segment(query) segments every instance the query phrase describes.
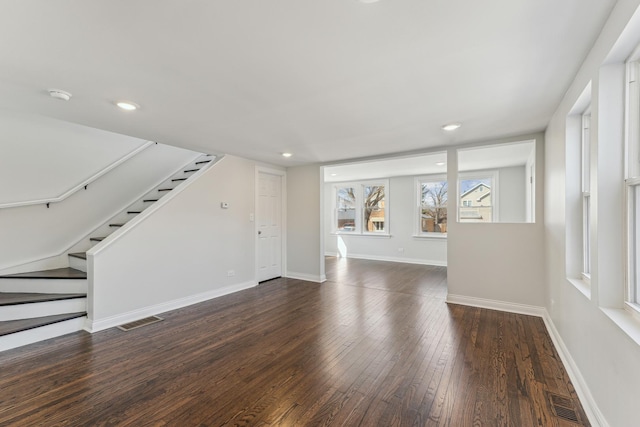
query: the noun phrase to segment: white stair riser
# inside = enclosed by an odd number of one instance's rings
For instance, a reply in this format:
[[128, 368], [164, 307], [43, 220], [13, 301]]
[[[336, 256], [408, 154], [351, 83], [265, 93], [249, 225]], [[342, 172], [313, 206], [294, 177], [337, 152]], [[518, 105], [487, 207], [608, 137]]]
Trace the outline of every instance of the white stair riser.
[[86, 312], [86, 298], [75, 298], [75, 299], [41, 302], [14, 305], [0, 306], [0, 321], [6, 321], [26, 319], [49, 316], [69, 313]]
[[3, 351], [33, 343], [79, 331], [83, 329], [86, 320], [86, 316], [77, 318], [20, 332], [4, 336], [0, 336], [0, 351]]
[[83, 259], [75, 257], [69, 256], [69, 266], [72, 268], [85, 272], [87, 272], [87, 261]]
[[82, 293], [86, 294], [88, 289], [88, 283], [87, 279], [26, 279], [4, 278], [0, 280], [0, 292], [12, 292], [35, 293]]

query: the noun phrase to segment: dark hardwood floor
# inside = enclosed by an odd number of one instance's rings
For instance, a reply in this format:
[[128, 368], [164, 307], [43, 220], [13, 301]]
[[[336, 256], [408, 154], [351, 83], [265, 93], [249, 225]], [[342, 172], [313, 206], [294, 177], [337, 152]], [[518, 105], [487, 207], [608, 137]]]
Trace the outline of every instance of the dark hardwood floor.
[[[540, 318], [446, 304], [446, 268], [438, 267], [327, 258], [327, 282], [322, 285], [290, 279], [272, 280], [252, 289], [163, 314], [164, 321], [127, 332], [113, 329], [91, 335], [83, 332], [0, 353], [0, 426], [91, 426], [114, 425], [149, 426], [289, 426], [320, 425], [371, 426], [570, 426], [589, 425], [571, 384]], [[551, 404], [553, 396], [565, 410], [575, 409], [578, 424], [556, 416]]]

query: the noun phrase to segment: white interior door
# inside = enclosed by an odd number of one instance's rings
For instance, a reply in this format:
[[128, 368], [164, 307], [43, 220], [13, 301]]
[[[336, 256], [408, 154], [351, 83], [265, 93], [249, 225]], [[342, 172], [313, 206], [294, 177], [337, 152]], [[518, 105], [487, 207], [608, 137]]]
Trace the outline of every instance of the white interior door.
[[260, 282], [282, 276], [282, 214], [281, 210], [282, 202], [282, 196], [281, 192], [282, 176], [259, 172], [258, 179], [258, 205], [257, 209], [258, 241], [258, 281]]

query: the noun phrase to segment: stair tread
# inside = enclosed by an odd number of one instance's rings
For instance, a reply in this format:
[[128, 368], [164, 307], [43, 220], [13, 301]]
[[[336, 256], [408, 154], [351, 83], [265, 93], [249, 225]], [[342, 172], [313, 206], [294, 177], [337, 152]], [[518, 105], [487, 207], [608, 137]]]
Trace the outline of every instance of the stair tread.
[[201, 164], [208, 163], [212, 161], [210, 160], [203, 160], [205, 161], [201, 161], [195, 162], [196, 165]]
[[48, 270], [36, 271], [24, 273], [5, 275], [0, 276], [0, 278], [35, 279], [86, 279], [87, 277], [86, 272], [67, 267], [68, 268], [61, 268]]
[[124, 226], [124, 223], [113, 223], [108, 225], [111, 227], [120, 227]]
[[78, 253], [69, 253], [68, 256], [69, 256], [86, 260], [86, 252], [82, 252]]
[[86, 316], [86, 312], [78, 312], [76, 313], [71, 313], [56, 315], [35, 318], [9, 321], [0, 321], [0, 336], [8, 335], [14, 333], [20, 332], [39, 327], [61, 322], [81, 317]]
[[101, 241], [105, 239], [107, 237], [92, 237], [91, 236], [90, 241]]
[[143, 202], [156, 202], [160, 199], [144, 199]]
[[184, 181], [188, 179], [189, 178], [176, 178], [171, 180], [173, 181], [171, 182]]
[[173, 189], [171, 188], [166, 188], [162, 189], [158, 189], [157, 191], [163, 192], [166, 191], [170, 191]]
[[190, 170], [185, 170], [184, 173], [195, 172], [201, 170], [199, 169], [188, 169]]
[[16, 305], [40, 302], [45, 302], [63, 300], [71, 299], [86, 298], [86, 294], [55, 294], [33, 293], [10, 293], [0, 292], [0, 306]]
[[143, 211], [127, 211], [127, 214], [139, 214]]

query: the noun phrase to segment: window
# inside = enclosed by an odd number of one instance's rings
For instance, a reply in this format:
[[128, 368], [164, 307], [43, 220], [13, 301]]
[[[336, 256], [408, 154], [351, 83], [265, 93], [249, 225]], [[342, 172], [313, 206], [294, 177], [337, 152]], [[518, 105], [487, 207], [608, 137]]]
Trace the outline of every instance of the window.
[[582, 251], [583, 257], [582, 275], [584, 280], [590, 281], [591, 263], [590, 251], [591, 245], [591, 218], [590, 211], [591, 207], [590, 186], [590, 149], [591, 145], [590, 140], [590, 121], [591, 117], [588, 109], [582, 116], [581, 153], [581, 177], [582, 199]]
[[496, 195], [497, 171], [484, 171], [478, 173], [468, 174], [470, 173], [460, 174], [459, 183], [460, 204], [459, 211], [459, 222], [497, 222], [497, 199]]
[[457, 149], [458, 173], [457, 203], [458, 207], [457, 218], [459, 222], [490, 223], [498, 222], [507, 223], [530, 223], [535, 221], [536, 140], [526, 140], [466, 148]]
[[422, 177], [416, 179], [417, 187], [418, 212], [416, 224], [418, 231], [417, 235], [427, 236], [437, 234], [446, 235], [447, 229], [447, 201], [448, 185], [445, 176], [434, 176], [432, 177]]
[[626, 217], [627, 228], [626, 257], [627, 263], [626, 286], [626, 306], [636, 312], [640, 312], [640, 190], [640, 91], [637, 80], [639, 65], [637, 60], [627, 63], [628, 89], [627, 110], [627, 136], [625, 157], [626, 161], [625, 185], [626, 189]]
[[366, 232], [385, 232], [385, 217], [386, 213], [385, 206], [385, 185], [363, 185], [363, 197], [362, 208], [364, 213], [363, 224]]
[[388, 200], [388, 180], [372, 182], [344, 183], [335, 185], [334, 231], [341, 233], [364, 234], [388, 234], [388, 208], [386, 204]]
[[336, 212], [335, 216], [336, 220], [336, 229], [339, 231], [355, 231], [356, 213], [356, 200], [354, 187], [338, 187], [336, 190]]

